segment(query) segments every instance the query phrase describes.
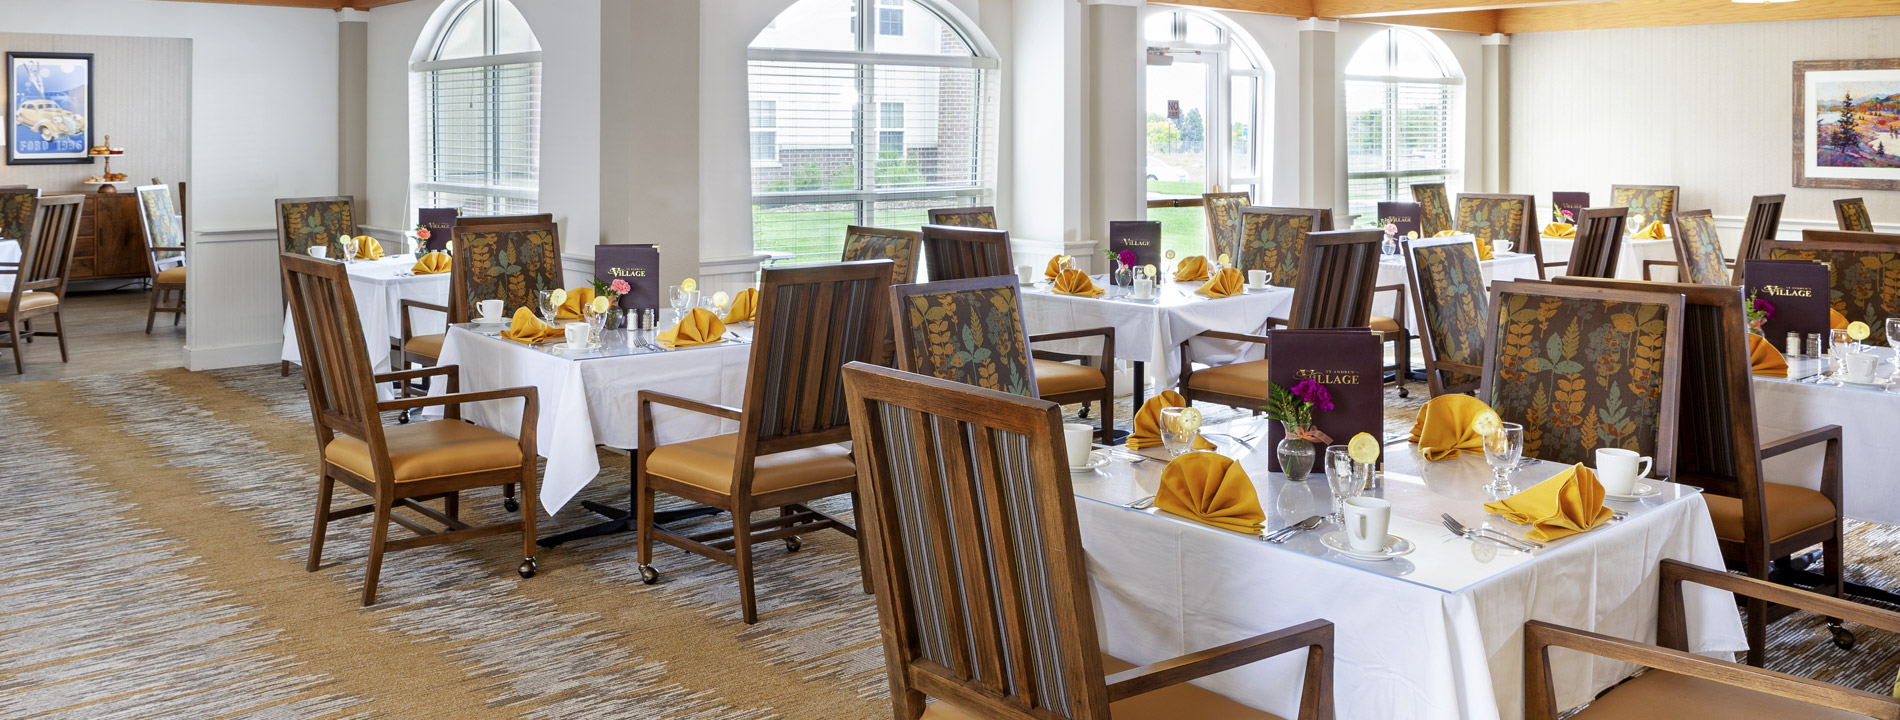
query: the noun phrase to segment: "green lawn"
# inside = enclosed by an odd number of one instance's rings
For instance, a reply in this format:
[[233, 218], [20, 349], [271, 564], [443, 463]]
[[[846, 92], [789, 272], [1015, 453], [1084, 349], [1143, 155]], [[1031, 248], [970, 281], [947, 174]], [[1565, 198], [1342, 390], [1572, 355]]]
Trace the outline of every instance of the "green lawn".
[[[841, 250], [845, 227], [857, 222], [855, 213], [849, 210], [812, 210], [797, 206], [781, 209], [762, 211], [755, 205], [753, 211], [755, 226], [755, 247], [761, 251], [780, 251], [796, 253], [798, 259], [784, 264], [809, 264], [835, 261]], [[1153, 208], [1148, 210], [1148, 219], [1162, 222], [1163, 250], [1175, 250], [1178, 256], [1203, 254], [1206, 218], [1201, 207]], [[1191, 183], [1150, 183], [1151, 189], [1166, 185], [1170, 194], [1189, 194], [1189, 190], [1177, 190], [1171, 186], [1200, 187]], [[895, 222], [883, 226], [895, 229], [917, 229], [922, 223], [922, 217], [910, 222]]]

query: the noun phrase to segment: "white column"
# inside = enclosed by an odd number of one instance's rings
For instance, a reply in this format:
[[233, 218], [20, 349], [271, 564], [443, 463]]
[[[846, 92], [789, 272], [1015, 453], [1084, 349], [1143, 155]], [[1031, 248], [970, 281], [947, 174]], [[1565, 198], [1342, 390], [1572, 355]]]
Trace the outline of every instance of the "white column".
[[1496, 33], [1481, 37], [1483, 64], [1482, 150], [1481, 183], [1484, 192], [1501, 193], [1509, 191], [1510, 35]]
[[1011, 166], [1004, 169], [1013, 175], [1013, 199], [1006, 222], [1019, 257], [1047, 256], [1077, 248], [1086, 253], [1094, 244], [1081, 232], [1083, 159], [1082, 5], [1075, 0], [1016, 0], [1012, 8], [1013, 46], [1017, 53], [1006, 69], [1011, 79], [1012, 113], [1005, 121], [1014, 131], [1014, 151]]
[[1337, 46], [1338, 21], [1310, 18], [1298, 22], [1300, 57], [1299, 77], [1300, 171], [1299, 206], [1333, 208], [1335, 215], [1343, 221], [1348, 212], [1343, 135], [1341, 77], [1338, 71]]
[[660, 245], [660, 278], [667, 283], [699, 275], [701, 254], [700, 67], [701, 2], [694, 0], [640, 3], [602, 2], [600, 183], [602, 243], [648, 243]]
[[1140, 169], [1145, 149], [1139, 91], [1145, 66], [1145, 55], [1140, 36], [1138, 0], [1088, 0], [1087, 54], [1088, 60], [1085, 109], [1088, 146], [1083, 170], [1085, 222], [1083, 237], [1095, 248], [1107, 248], [1109, 221], [1144, 218], [1145, 194]]

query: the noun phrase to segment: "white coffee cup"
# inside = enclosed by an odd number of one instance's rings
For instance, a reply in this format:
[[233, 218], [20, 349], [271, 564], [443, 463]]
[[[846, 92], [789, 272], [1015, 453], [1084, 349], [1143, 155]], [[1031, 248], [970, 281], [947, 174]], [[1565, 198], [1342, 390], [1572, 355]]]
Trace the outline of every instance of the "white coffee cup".
[[1863, 352], [1847, 355], [1844, 365], [1844, 379], [1851, 382], [1860, 383], [1870, 383], [1874, 381], [1879, 360], [1878, 356], [1872, 353]]
[[477, 306], [480, 319], [485, 322], [500, 322], [504, 306], [501, 299], [490, 299], [477, 302]]
[[1063, 427], [1066, 446], [1067, 459], [1071, 468], [1077, 468], [1085, 466], [1089, 463], [1092, 447], [1092, 440], [1096, 428], [1090, 425], [1074, 423], [1065, 423]]
[[307, 248], [307, 253], [313, 258], [327, 258], [327, 245], [314, 245]]
[[1025, 285], [1033, 284], [1036, 280], [1035, 267], [1031, 265], [1020, 265], [1016, 267], [1019, 283]]
[[1505, 254], [1511, 252], [1514, 247], [1514, 242], [1509, 240], [1501, 240], [1493, 240], [1494, 254]]
[[587, 345], [591, 334], [590, 326], [583, 322], [571, 322], [563, 326], [566, 343], [569, 348], [579, 348]]
[[1381, 552], [1385, 547], [1391, 516], [1391, 504], [1384, 499], [1366, 496], [1347, 498], [1343, 503], [1344, 522], [1348, 543], [1355, 551], [1367, 553]]
[[1248, 283], [1249, 287], [1259, 288], [1264, 286], [1268, 283], [1269, 273], [1265, 270], [1248, 270]]
[[1652, 458], [1640, 455], [1635, 451], [1613, 448], [1604, 448], [1596, 450], [1596, 474], [1598, 480], [1608, 494], [1626, 496], [1631, 494], [1638, 479], [1648, 476], [1653, 464]]

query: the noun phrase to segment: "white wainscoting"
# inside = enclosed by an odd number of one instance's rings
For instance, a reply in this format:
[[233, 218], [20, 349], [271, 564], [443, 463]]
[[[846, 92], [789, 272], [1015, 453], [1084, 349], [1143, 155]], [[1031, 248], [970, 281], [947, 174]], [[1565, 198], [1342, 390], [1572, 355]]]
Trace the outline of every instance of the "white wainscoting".
[[192, 282], [187, 287], [187, 335], [183, 359], [187, 368], [196, 371], [277, 362], [281, 354], [283, 311], [277, 239], [275, 228], [220, 228], [192, 231], [188, 257]]
[[[704, 292], [710, 293], [724, 291], [731, 295], [757, 284], [760, 269], [769, 256], [757, 253], [736, 256], [712, 258], [703, 258], [700, 265], [700, 284]], [[667, 301], [662, 297], [662, 305]]]

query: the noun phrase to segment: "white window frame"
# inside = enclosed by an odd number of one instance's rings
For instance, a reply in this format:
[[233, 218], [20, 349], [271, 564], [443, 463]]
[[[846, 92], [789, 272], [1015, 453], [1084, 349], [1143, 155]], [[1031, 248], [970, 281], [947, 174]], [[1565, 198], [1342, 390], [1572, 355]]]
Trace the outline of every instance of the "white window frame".
[[[895, 135], [897, 148], [896, 153], [899, 158], [905, 157], [907, 148], [906, 122], [908, 115], [907, 102], [880, 100], [878, 104], [877, 139], [880, 158], [887, 152], [885, 137]], [[896, 109], [895, 115], [897, 122], [895, 126], [888, 124], [891, 118], [890, 109], [893, 105]]]
[[[881, 0], [876, 10], [876, 28], [878, 36], [891, 37], [901, 37], [905, 34], [906, 28], [905, 7], [904, 0]], [[887, 12], [895, 19], [893, 23], [897, 32], [885, 32]]]
[[[1366, 39], [1364, 43], [1373, 43], [1389, 33], [1392, 39], [1386, 42], [1386, 67], [1389, 71], [1396, 63], [1399, 33], [1411, 33], [1424, 44], [1445, 75], [1441, 77], [1348, 74], [1343, 76], [1345, 83], [1360, 82], [1384, 84], [1385, 116], [1382, 157], [1385, 169], [1368, 171], [1351, 171], [1351, 149], [1346, 154], [1348, 165], [1347, 181], [1377, 179], [1385, 182], [1387, 202], [1410, 202], [1409, 185], [1419, 182], [1429, 182], [1442, 179], [1448, 187], [1455, 187], [1462, 175], [1458, 138], [1463, 108], [1462, 88], [1464, 81], [1455, 63], [1437, 48], [1431, 37], [1418, 30], [1394, 27], [1381, 30]], [[1398, 87], [1404, 85], [1448, 85], [1447, 111], [1442, 130], [1444, 134], [1445, 168], [1403, 170], [1395, 170], [1396, 124], [1389, 119], [1397, 116]], [[1348, 57], [1348, 65], [1364, 49], [1363, 45]], [[1351, 108], [1346, 109], [1346, 123], [1352, 122]], [[1346, 203], [1351, 203], [1350, 193]]]
[[[1203, 112], [1203, 155], [1206, 159], [1205, 192], [1217, 186], [1225, 193], [1248, 189], [1258, 201], [1266, 190], [1267, 169], [1264, 160], [1266, 146], [1262, 132], [1263, 108], [1270, 92], [1267, 81], [1266, 58], [1254, 53], [1236, 38], [1237, 30], [1216, 14], [1180, 6], [1154, 5], [1151, 13], [1173, 13], [1172, 41], [1149, 40], [1145, 35], [1146, 19], [1138, 25], [1143, 29], [1140, 41], [1147, 51], [1172, 55], [1175, 62], [1197, 62], [1208, 66], [1206, 96], [1209, 102]], [[1255, 90], [1249, 128], [1252, 132], [1251, 173], [1235, 176], [1231, 138], [1232, 78], [1253, 78]], [[1221, 32], [1221, 43], [1190, 43], [1185, 40], [1190, 16], [1209, 21]], [[1233, 53], [1246, 53], [1254, 67], [1248, 68], [1232, 61]], [[1139, 124], [1145, 128], [1147, 109], [1145, 101], [1138, 106]], [[1158, 208], [1169, 201], [1152, 199], [1147, 205]], [[1146, 94], [1146, 74], [1144, 65], [1143, 90]], [[1146, 156], [1146, 141], [1144, 133], [1143, 150]]]
[[[434, 143], [437, 133], [431, 124], [437, 115], [438, 98], [429, 95], [435, 72], [474, 68], [493, 68], [495, 73], [506, 66], [531, 65], [537, 78], [529, 92], [538, 99], [540, 94], [539, 69], [543, 54], [540, 50], [505, 54], [490, 54], [499, 44], [500, 11], [503, 0], [463, 0], [445, 15], [446, 19], [430, 42], [427, 56], [432, 59], [412, 62], [410, 67], [416, 90], [416, 101], [425, 104], [413, 113], [416, 160], [412, 163], [411, 204], [420, 208], [424, 196], [430, 193], [445, 193], [488, 197], [490, 208], [499, 214], [504, 200], [530, 201], [538, 212], [540, 125], [537, 117], [533, 130], [533, 163], [536, 180], [533, 186], [504, 185], [500, 182], [502, 114], [495, 104], [500, 96], [491, 93], [489, 110], [491, 142], [485, 183], [477, 184], [444, 182], [427, 177], [428, 169], [442, 152]], [[486, 11], [484, 55], [436, 61], [443, 45], [466, 12]]]
[[[748, 103], [751, 138], [751, 160], [753, 165], [759, 167], [778, 166], [779, 156], [777, 109], [777, 99], [749, 99]], [[771, 151], [769, 157], [760, 157], [758, 150], [761, 146], [759, 141], [760, 135], [768, 133], [771, 139], [770, 144]], [[756, 122], [762, 115], [760, 108], [769, 106], [771, 123], [766, 126]]]

